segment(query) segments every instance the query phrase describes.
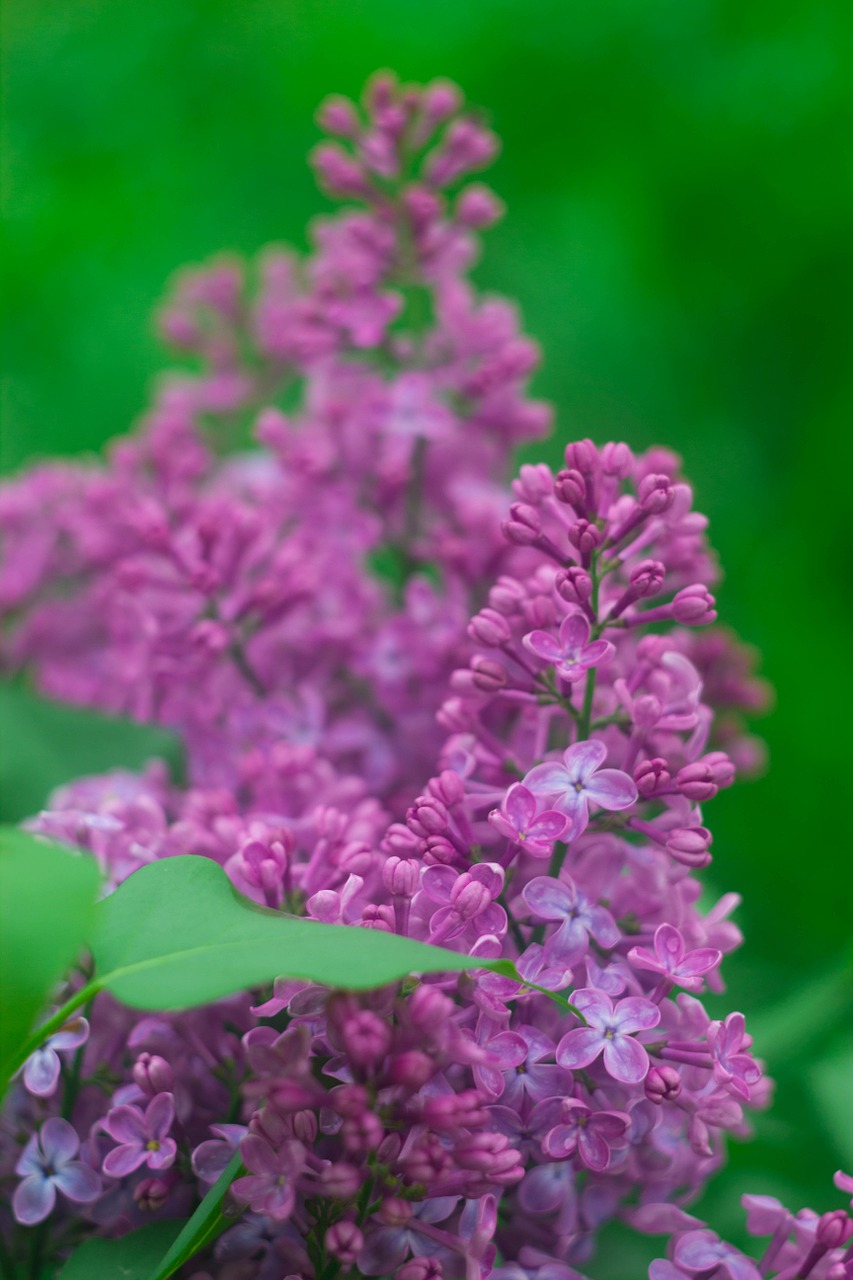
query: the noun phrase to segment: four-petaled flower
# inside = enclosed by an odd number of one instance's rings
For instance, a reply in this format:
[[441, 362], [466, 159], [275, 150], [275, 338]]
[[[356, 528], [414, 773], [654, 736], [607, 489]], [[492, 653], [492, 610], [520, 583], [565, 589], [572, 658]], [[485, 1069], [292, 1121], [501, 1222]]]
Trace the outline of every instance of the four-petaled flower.
[[121, 1145], [109, 1152], [103, 1161], [103, 1172], [111, 1177], [120, 1178], [130, 1174], [144, 1164], [154, 1170], [167, 1170], [175, 1159], [177, 1148], [175, 1140], [168, 1136], [174, 1120], [174, 1101], [172, 1093], [162, 1092], [153, 1098], [143, 1113], [139, 1107], [131, 1105], [121, 1105], [112, 1109], [101, 1123], [106, 1133]]
[[61, 1068], [59, 1052], [79, 1048], [87, 1041], [89, 1033], [89, 1024], [84, 1017], [75, 1017], [46, 1039], [42, 1045], [28, 1058], [23, 1071], [23, 1080], [25, 1087], [30, 1094], [40, 1097], [50, 1097], [55, 1091]]
[[634, 1032], [650, 1029], [658, 1024], [661, 1016], [660, 1009], [650, 1001], [641, 997], [630, 997], [613, 1002], [606, 995], [591, 989], [580, 989], [571, 995], [571, 1001], [583, 1015], [588, 1025], [568, 1032], [559, 1043], [556, 1054], [558, 1064], [569, 1069], [587, 1067], [603, 1052], [605, 1068], [612, 1078], [624, 1084], [638, 1084], [645, 1078], [650, 1063], [645, 1049], [633, 1036]]
[[545, 1135], [542, 1144], [543, 1152], [557, 1159], [565, 1159], [576, 1152], [582, 1163], [595, 1172], [601, 1172], [607, 1169], [610, 1163], [612, 1148], [621, 1148], [628, 1145], [627, 1133], [630, 1125], [630, 1117], [622, 1111], [595, 1111], [578, 1099], [568, 1097], [561, 1101], [560, 1123]]
[[32, 1134], [15, 1167], [15, 1172], [23, 1178], [14, 1192], [12, 1208], [16, 1220], [27, 1227], [45, 1220], [54, 1208], [57, 1189], [75, 1203], [89, 1203], [97, 1198], [101, 1190], [100, 1180], [92, 1168], [75, 1159], [80, 1147], [79, 1136], [71, 1124], [62, 1118], [52, 1117], [45, 1121], [39, 1133]]
[[707, 1038], [714, 1062], [714, 1076], [719, 1082], [728, 1086], [748, 1102], [750, 1096], [750, 1086], [757, 1084], [762, 1074], [761, 1069], [752, 1056], [742, 1051], [751, 1045], [752, 1041], [745, 1031], [745, 1022], [743, 1014], [735, 1012], [727, 1016], [724, 1022], [712, 1022], [708, 1028]]
[[537, 815], [536, 796], [521, 783], [515, 783], [509, 789], [499, 809], [492, 810], [488, 819], [498, 831], [513, 843], [519, 845], [529, 854], [536, 857], [548, 857], [556, 840], [563, 836], [571, 825], [571, 818], [554, 810], [547, 810]]
[[709, 1231], [697, 1230], [685, 1233], [676, 1242], [673, 1256], [675, 1262], [692, 1276], [716, 1274], [729, 1280], [760, 1280], [760, 1273], [754, 1263], [731, 1245], [721, 1241]]
[[299, 1141], [286, 1140], [277, 1150], [259, 1135], [250, 1132], [243, 1140], [240, 1148], [243, 1161], [250, 1173], [232, 1183], [232, 1192], [238, 1200], [248, 1204], [253, 1212], [260, 1213], [278, 1221], [289, 1218], [295, 1203], [296, 1180], [304, 1165], [305, 1149]]
[[606, 909], [589, 901], [568, 878], [558, 879], [543, 876], [532, 879], [522, 892], [523, 899], [534, 915], [543, 920], [561, 922], [559, 929], [547, 939], [545, 951], [549, 963], [557, 963], [570, 967], [584, 957], [588, 949], [590, 933], [602, 948], [610, 949], [619, 942], [621, 934], [610, 912]]
[[722, 952], [713, 948], [700, 948], [686, 952], [683, 938], [679, 930], [670, 924], [665, 923], [658, 926], [654, 936], [654, 952], [644, 947], [634, 947], [628, 952], [627, 959], [636, 967], [658, 973], [672, 983], [690, 991], [700, 990], [702, 984], [702, 975], [717, 966], [722, 959]]
[[552, 761], [535, 766], [523, 779], [524, 785], [535, 794], [546, 797], [555, 809], [572, 818], [572, 837], [576, 838], [588, 825], [590, 801], [606, 810], [623, 810], [635, 803], [638, 797], [637, 788], [632, 778], [624, 771], [613, 769], [600, 769], [608, 752], [600, 740], [587, 740], [576, 743], [564, 752], [562, 762]]
[[590, 623], [584, 615], [578, 612], [565, 617], [559, 627], [558, 638], [548, 631], [535, 630], [524, 636], [522, 642], [527, 649], [537, 657], [554, 666], [559, 676], [570, 683], [582, 679], [590, 668], [609, 662], [615, 654], [615, 646], [608, 641], [599, 639], [589, 643]]

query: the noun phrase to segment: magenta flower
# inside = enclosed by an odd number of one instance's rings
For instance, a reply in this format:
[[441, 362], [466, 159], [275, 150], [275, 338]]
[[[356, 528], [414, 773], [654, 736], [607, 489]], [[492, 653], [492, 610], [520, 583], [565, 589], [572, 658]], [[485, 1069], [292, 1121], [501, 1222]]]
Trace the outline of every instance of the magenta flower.
[[572, 995], [571, 1000], [584, 1016], [588, 1025], [568, 1032], [557, 1045], [556, 1058], [559, 1065], [571, 1069], [589, 1066], [603, 1051], [605, 1068], [614, 1079], [625, 1084], [638, 1084], [645, 1078], [649, 1065], [648, 1055], [644, 1047], [632, 1037], [633, 1033], [655, 1027], [660, 1020], [660, 1009], [650, 1001], [641, 997], [629, 997], [613, 1003], [606, 995], [591, 989], [581, 989]]
[[588, 825], [590, 801], [607, 810], [623, 810], [635, 803], [638, 797], [637, 787], [629, 775], [619, 770], [601, 768], [607, 754], [604, 744], [597, 740], [587, 740], [574, 744], [563, 753], [563, 763], [552, 761], [535, 766], [523, 779], [524, 785], [535, 794], [547, 797], [555, 809], [572, 818], [572, 837], [576, 838]]
[[520, 782], [510, 787], [499, 809], [492, 810], [488, 820], [500, 833], [513, 843], [521, 846], [533, 857], [549, 857], [555, 841], [563, 836], [572, 823], [570, 817], [551, 809], [536, 815], [536, 796]]
[[560, 625], [557, 640], [549, 631], [535, 630], [523, 636], [522, 642], [527, 649], [537, 657], [555, 667], [558, 675], [566, 681], [572, 682], [582, 679], [590, 668], [603, 664], [611, 660], [615, 652], [614, 644], [604, 640], [589, 642], [590, 624], [585, 616], [578, 612], [566, 616]]
[[654, 952], [644, 947], [633, 947], [628, 953], [627, 958], [635, 967], [658, 973], [671, 983], [690, 991], [700, 990], [702, 984], [702, 975], [717, 966], [722, 961], [722, 952], [713, 948], [700, 948], [686, 952], [683, 938], [679, 930], [670, 924], [665, 923], [658, 926], [654, 936]]
[[459, 873], [449, 867], [436, 865], [427, 867], [423, 874], [422, 887], [424, 894], [433, 901], [444, 904], [432, 917], [430, 924], [429, 941], [434, 944], [455, 938], [464, 932], [469, 924], [473, 924], [478, 934], [492, 934], [503, 936], [507, 927], [506, 913], [494, 900], [501, 893], [504, 882], [504, 871], [497, 863], [482, 863], [472, 867], [470, 872]]
[[174, 1100], [172, 1094], [164, 1092], [156, 1095], [148, 1105], [144, 1114], [138, 1106], [124, 1105], [113, 1108], [101, 1123], [108, 1135], [121, 1144], [106, 1155], [102, 1171], [110, 1177], [121, 1178], [133, 1172], [144, 1164], [154, 1170], [168, 1169], [175, 1159], [177, 1148], [174, 1139], [168, 1136], [174, 1120]]
[[750, 1087], [758, 1083], [762, 1074], [761, 1069], [752, 1056], [742, 1051], [750, 1047], [752, 1040], [746, 1033], [744, 1016], [737, 1011], [727, 1016], [724, 1022], [711, 1022], [707, 1032], [707, 1038], [714, 1062], [714, 1076], [721, 1083], [727, 1085], [748, 1102], [750, 1096]]
[[568, 878], [536, 877], [523, 890], [523, 899], [535, 916], [542, 920], [560, 922], [560, 928], [548, 938], [545, 949], [547, 961], [570, 967], [587, 953], [590, 934], [602, 948], [610, 949], [619, 942], [621, 934], [610, 912], [587, 899]]
[[16, 1220], [27, 1227], [45, 1220], [54, 1208], [57, 1189], [70, 1200], [76, 1203], [90, 1203], [100, 1195], [101, 1184], [97, 1175], [90, 1167], [75, 1159], [80, 1147], [80, 1138], [70, 1123], [62, 1118], [53, 1117], [45, 1121], [40, 1132], [32, 1134], [15, 1167], [15, 1172], [23, 1178], [14, 1192], [12, 1208]]
[[253, 1212], [264, 1214], [278, 1222], [290, 1217], [295, 1202], [296, 1180], [304, 1165], [305, 1148], [299, 1141], [284, 1141], [278, 1151], [259, 1135], [250, 1132], [241, 1144], [241, 1155], [250, 1174], [236, 1180], [231, 1187], [237, 1200], [248, 1204]]
[[584, 1103], [570, 1096], [561, 1101], [561, 1122], [546, 1134], [542, 1143], [543, 1152], [557, 1159], [565, 1159], [576, 1152], [583, 1164], [594, 1172], [602, 1172], [608, 1168], [611, 1158], [611, 1150], [628, 1146], [627, 1134], [631, 1119], [626, 1113], [618, 1111], [594, 1111]]
[[25, 1087], [30, 1094], [40, 1097], [51, 1097], [55, 1091], [61, 1068], [59, 1052], [78, 1048], [87, 1041], [89, 1033], [89, 1024], [84, 1017], [76, 1017], [67, 1023], [45, 1041], [28, 1059], [23, 1070], [23, 1080]]

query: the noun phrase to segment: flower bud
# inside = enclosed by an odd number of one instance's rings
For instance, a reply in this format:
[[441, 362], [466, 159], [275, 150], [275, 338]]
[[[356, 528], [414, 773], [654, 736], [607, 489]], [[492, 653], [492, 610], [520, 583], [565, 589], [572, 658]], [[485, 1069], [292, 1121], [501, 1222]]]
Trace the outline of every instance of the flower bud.
[[435, 1065], [430, 1057], [419, 1050], [412, 1049], [391, 1058], [387, 1073], [388, 1080], [391, 1084], [415, 1090], [419, 1089], [431, 1078], [435, 1071]]
[[428, 1098], [424, 1101], [423, 1114], [424, 1121], [430, 1128], [440, 1131], [449, 1131], [461, 1128], [482, 1128], [488, 1120], [488, 1114], [483, 1107], [481, 1095], [473, 1088], [456, 1094], [441, 1095]]
[[135, 1186], [133, 1192], [133, 1199], [138, 1208], [143, 1212], [158, 1212], [167, 1201], [171, 1185], [164, 1179], [153, 1177], [144, 1179]]
[[504, 214], [504, 205], [488, 187], [478, 184], [467, 187], [460, 195], [455, 205], [455, 219], [461, 225], [476, 230], [482, 230], [494, 225]]
[[337, 1162], [322, 1170], [319, 1176], [321, 1190], [328, 1196], [345, 1201], [351, 1200], [357, 1193], [361, 1185], [362, 1177], [360, 1170], [348, 1162]]
[[444, 833], [448, 827], [448, 815], [446, 807], [438, 800], [433, 797], [421, 795], [417, 798], [407, 813], [407, 822], [411, 830], [423, 838]]
[[517, 545], [533, 545], [538, 539], [541, 533], [541, 522], [538, 512], [533, 508], [525, 504], [515, 503], [510, 507], [510, 519], [504, 522], [501, 527], [506, 538], [511, 542]]
[[681, 1089], [681, 1077], [675, 1068], [669, 1066], [651, 1067], [646, 1077], [644, 1084], [644, 1088], [647, 1099], [657, 1105], [672, 1101], [679, 1096]]
[[837, 1248], [845, 1244], [853, 1231], [853, 1224], [845, 1211], [840, 1209], [824, 1213], [818, 1221], [816, 1232], [816, 1242], [829, 1249]]
[[344, 1220], [333, 1224], [327, 1231], [325, 1237], [325, 1245], [327, 1252], [348, 1267], [355, 1263], [357, 1256], [364, 1247], [364, 1238], [361, 1231], [354, 1222]]
[[341, 1139], [345, 1150], [352, 1154], [365, 1155], [369, 1152], [377, 1149], [381, 1142], [384, 1135], [384, 1127], [379, 1117], [372, 1112], [366, 1111], [356, 1117], [350, 1117], [344, 1120], [341, 1129]]
[[493, 608], [485, 608], [472, 619], [468, 627], [468, 635], [476, 643], [486, 647], [495, 648], [507, 642], [511, 637], [511, 631], [504, 617]]
[[400, 1267], [395, 1274], [395, 1280], [442, 1280], [443, 1273], [442, 1264], [437, 1258], [429, 1257], [419, 1257], [411, 1259]]
[[172, 1092], [174, 1085], [174, 1075], [171, 1067], [167, 1061], [158, 1055], [143, 1052], [139, 1056], [132, 1070], [133, 1079], [137, 1086], [147, 1097], [152, 1098], [157, 1094], [163, 1092]]
[[308, 1147], [312, 1146], [317, 1139], [318, 1131], [318, 1120], [314, 1111], [302, 1110], [295, 1113], [292, 1117], [292, 1124], [294, 1137]]
[[399, 1197], [392, 1196], [383, 1200], [377, 1215], [385, 1225], [393, 1227], [402, 1227], [411, 1219], [413, 1211], [412, 1205], [407, 1201]]
[[317, 113], [317, 123], [325, 132], [346, 138], [352, 138], [356, 136], [359, 130], [359, 118], [354, 104], [347, 98], [338, 95], [334, 95], [325, 99], [321, 104]]
[[702, 803], [712, 798], [717, 792], [718, 788], [714, 778], [712, 769], [702, 761], [697, 761], [681, 768], [676, 775], [676, 784], [683, 795], [691, 800]]
[[439, 776], [431, 779], [427, 786], [427, 792], [445, 806], [450, 807], [462, 801], [465, 797], [464, 785], [458, 773], [450, 769], [445, 769]]
[[598, 455], [596, 447], [590, 439], [586, 438], [582, 440], [573, 442], [566, 446], [564, 454], [567, 468], [576, 470], [584, 475], [588, 475], [592, 473], [598, 463]]
[[601, 539], [601, 534], [597, 527], [586, 519], [579, 519], [568, 530], [568, 541], [579, 550], [583, 556], [588, 555], [599, 546]]
[[590, 599], [593, 587], [592, 580], [587, 571], [577, 566], [572, 566], [566, 569], [558, 571], [555, 581], [556, 591], [566, 602], [583, 604]]
[[650, 596], [658, 593], [662, 587], [666, 572], [665, 565], [659, 561], [648, 559], [637, 564], [630, 572], [630, 581], [633, 598], [637, 599]]
[[358, 1073], [374, 1071], [387, 1055], [391, 1041], [391, 1031], [385, 1022], [377, 1015], [367, 1010], [363, 1010], [345, 1023], [342, 1032], [343, 1044], [354, 1070]]
[[473, 682], [476, 688], [485, 693], [496, 693], [506, 686], [508, 679], [506, 668], [501, 664], [476, 656], [471, 661], [471, 670], [473, 674]]
[[633, 454], [628, 445], [621, 442], [609, 442], [602, 447], [600, 456], [602, 469], [605, 475], [621, 478], [625, 478], [629, 475], [634, 462]]
[[518, 610], [526, 595], [524, 589], [516, 579], [502, 576], [489, 591], [489, 604], [495, 611], [506, 616], [513, 616]]
[[677, 593], [672, 602], [672, 613], [675, 620], [683, 625], [706, 625], [716, 620], [715, 599], [703, 584], [695, 584], [684, 588]]
[[383, 883], [386, 889], [396, 897], [411, 898], [414, 894], [417, 888], [419, 880], [419, 869], [416, 861], [392, 856], [384, 864], [382, 870]]
[[422, 852], [424, 862], [428, 865], [453, 865], [458, 859], [458, 853], [450, 841], [444, 836], [437, 835], [426, 838]]
[[583, 476], [579, 471], [563, 469], [557, 475], [554, 482], [554, 493], [558, 500], [571, 506], [582, 507], [586, 498], [586, 484]]
[[667, 766], [667, 762], [661, 758], [641, 761], [634, 770], [633, 777], [641, 796], [650, 796], [665, 788], [670, 781], [670, 776]]
[[668, 851], [675, 860], [684, 865], [693, 868], [702, 868], [710, 863], [711, 856], [708, 850], [712, 840], [711, 833], [703, 827], [688, 828], [682, 827], [673, 829], [667, 836], [666, 845]]
[[638, 496], [640, 505], [646, 515], [659, 514], [665, 511], [671, 506], [675, 495], [669, 477], [662, 474], [652, 474], [644, 477], [638, 487]]

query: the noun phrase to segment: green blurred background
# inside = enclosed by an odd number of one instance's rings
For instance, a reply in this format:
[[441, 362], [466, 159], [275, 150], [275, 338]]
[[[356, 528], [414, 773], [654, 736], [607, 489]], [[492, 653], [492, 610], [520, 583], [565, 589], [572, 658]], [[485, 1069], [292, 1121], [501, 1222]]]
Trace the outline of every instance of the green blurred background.
[[[721, 795], [707, 812], [716, 836], [711, 885], [741, 892], [746, 947], [730, 963], [730, 993], [719, 1007], [743, 1007], [778, 1082], [777, 1106], [758, 1122], [758, 1142], [733, 1148], [730, 1164], [703, 1203], [718, 1229], [741, 1237], [738, 1196], [746, 1187], [824, 1209], [842, 1203], [829, 1180], [839, 1163], [853, 1169], [850, 838], [848, 831], [850, 605], [845, 573], [849, 505], [845, 469], [853, 394], [853, 344], [848, 316], [853, 275], [853, 11], [848, 0], [338, 0], [6, 0], [4, 18], [7, 262], [3, 467], [8, 470], [37, 455], [94, 449], [135, 419], [162, 358], [150, 331], [148, 313], [173, 269], [224, 249], [250, 252], [272, 239], [304, 244], [306, 219], [325, 207], [305, 166], [317, 101], [329, 91], [355, 92], [372, 69], [388, 65], [410, 80], [448, 74], [491, 113], [505, 149], [490, 178], [510, 212], [490, 238], [477, 281], [516, 298], [546, 357], [536, 390], [558, 405], [558, 449], [576, 435], [670, 444], [682, 454], [726, 569], [720, 613], [760, 648], [779, 703], [763, 727], [773, 761], [768, 777]], [[625, 1277], [642, 1269], [615, 1236], [594, 1274]]]

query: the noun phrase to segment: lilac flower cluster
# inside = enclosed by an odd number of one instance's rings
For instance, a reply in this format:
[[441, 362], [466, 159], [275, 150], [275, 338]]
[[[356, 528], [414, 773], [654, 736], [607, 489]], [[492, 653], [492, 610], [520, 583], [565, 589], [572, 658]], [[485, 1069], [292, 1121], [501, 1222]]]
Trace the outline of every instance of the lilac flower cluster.
[[[652, 1280], [759, 1274], [685, 1211], [770, 1088], [739, 1012], [712, 1021], [699, 997], [722, 989], [721, 958], [739, 944], [732, 893], [705, 910], [696, 873], [712, 859], [702, 807], [761, 756], [742, 719], [764, 699], [746, 650], [715, 627], [714, 563], [674, 455], [582, 440], [566, 447], [564, 469], [525, 465], [510, 494], [502, 485], [513, 447], [547, 428], [547, 411], [523, 394], [536, 357], [505, 302], [478, 299], [465, 281], [478, 232], [500, 212], [486, 188], [455, 184], [493, 157], [497, 141], [445, 82], [414, 90], [378, 76], [362, 105], [330, 99], [319, 118], [335, 139], [314, 154], [323, 186], [364, 206], [319, 224], [307, 263], [277, 249], [261, 258], [254, 292], [229, 261], [183, 275], [159, 316], [164, 333], [202, 372], [169, 376], [137, 433], [114, 444], [106, 466], [41, 466], [0, 490], [3, 662], [58, 697], [176, 726], [187, 745], [189, 785], [173, 786], [161, 765], [70, 783], [29, 826], [94, 854], [112, 888], [146, 862], [185, 853], [213, 859], [254, 902], [320, 921], [395, 932], [471, 955], [471, 970], [356, 996], [284, 979], [200, 1011], [135, 1018], [104, 994], [27, 1062], [4, 1114], [1, 1177], [10, 1190], [12, 1256], [37, 1223], [57, 1256], [86, 1233], [120, 1234], [151, 1219], [185, 1217], [239, 1150], [244, 1169], [229, 1192], [237, 1222], [196, 1265], [195, 1280], [330, 1280], [348, 1272], [407, 1280], [573, 1280], [608, 1219], [673, 1235], [669, 1259], [653, 1263]], [[797, 1215], [757, 1198], [749, 1221], [774, 1239], [760, 1273], [839, 1280], [851, 1273], [847, 1214]], [[496, 956], [514, 960], [520, 981], [477, 967]]]

